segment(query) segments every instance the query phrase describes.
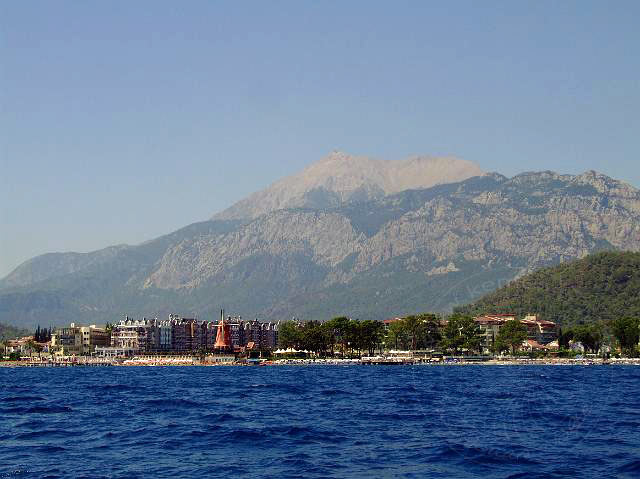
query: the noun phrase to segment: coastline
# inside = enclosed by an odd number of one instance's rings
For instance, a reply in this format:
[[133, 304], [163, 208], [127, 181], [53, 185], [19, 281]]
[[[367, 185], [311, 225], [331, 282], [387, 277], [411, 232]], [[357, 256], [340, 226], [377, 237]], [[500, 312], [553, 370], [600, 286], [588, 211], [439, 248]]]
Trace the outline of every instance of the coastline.
[[284, 359], [271, 361], [267, 360], [255, 363], [247, 363], [246, 361], [220, 362], [202, 361], [195, 358], [190, 359], [158, 358], [151, 359], [139, 358], [135, 358], [123, 361], [94, 361], [90, 360], [78, 361], [0, 361], [0, 368], [53, 367], [169, 367], [217, 367], [238, 367], [242, 366], [253, 367], [278, 366], [439, 366], [443, 367], [452, 366], [588, 366], [617, 365], [640, 366], [640, 358], [615, 358], [604, 361], [600, 359], [567, 359], [563, 358], [545, 359], [492, 359], [480, 361], [476, 360], [468, 361], [461, 359], [439, 361], [419, 360], [374, 361], [359, 359]]

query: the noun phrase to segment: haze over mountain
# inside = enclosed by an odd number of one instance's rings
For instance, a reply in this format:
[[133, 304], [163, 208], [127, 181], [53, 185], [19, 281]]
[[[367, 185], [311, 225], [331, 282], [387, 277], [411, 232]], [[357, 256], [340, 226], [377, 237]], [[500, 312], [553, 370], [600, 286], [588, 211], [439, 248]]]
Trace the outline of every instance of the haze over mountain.
[[375, 199], [404, 190], [426, 188], [440, 184], [456, 182], [484, 174], [478, 165], [469, 161], [448, 157], [428, 157], [418, 156], [403, 160], [378, 160], [334, 151], [323, 159], [312, 164], [299, 173], [286, 177], [238, 202], [227, 209], [215, 215], [211, 219], [236, 219], [255, 218], [265, 213], [279, 209], [303, 207], [316, 208], [334, 207], [349, 201], [361, 201]]
[[[213, 318], [221, 306], [235, 313], [267, 319], [286, 319], [294, 316], [309, 319], [323, 319], [340, 314], [363, 318], [378, 318], [427, 310], [444, 311], [479, 297], [532, 270], [607, 249], [640, 250], [640, 192], [629, 185], [592, 171], [576, 176], [545, 172], [522, 173], [510, 179], [496, 173], [484, 174], [474, 164], [452, 159], [417, 159], [395, 162], [381, 162], [335, 153], [301, 173], [285, 179], [239, 203], [209, 221], [193, 224], [170, 234], [136, 246], [115, 246], [87, 254], [61, 253], [42, 255], [22, 264], [0, 282], [0, 321], [22, 325], [114, 321], [126, 313], [135, 316], [162, 316], [170, 312]], [[457, 176], [465, 177], [474, 173], [482, 174], [451, 183]]]

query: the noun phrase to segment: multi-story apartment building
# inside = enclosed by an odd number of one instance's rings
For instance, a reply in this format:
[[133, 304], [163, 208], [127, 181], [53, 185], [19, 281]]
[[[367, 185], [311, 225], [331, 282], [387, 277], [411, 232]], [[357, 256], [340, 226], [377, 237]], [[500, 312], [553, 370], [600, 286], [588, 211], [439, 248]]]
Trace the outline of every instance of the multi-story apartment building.
[[172, 349], [173, 341], [173, 326], [171, 320], [167, 321], [161, 321], [157, 322], [158, 333], [157, 336], [158, 342], [155, 348], [160, 352], [165, 351], [169, 351]]
[[244, 327], [246, 344], [253, 342], [254, 345], [260, 349], [272, 349], [277, 346], [278, 338], [278, 331], [277, 324], [272, 323], [260, 322], [256, 318], [256, 320], [245, 323]]
[[171, 345], [170, 349], [174, 352], [184, 352], [207, 351], [213, 350], [217, 332], [217, 325], [209, 321], [200, 321], [194, 318], [182, 318], [177, 315], [171, 314], [168, 322], [160, 324], [165, 324], [171, 327]]
[[544, 345], [553, 341], [558, 338], [556, 325], [554, 322], [542, 320], [535, 315], [528, 315], [520, 321], [527, 327], [528, 333], [528, 339], [532, 340]]
[[[167, 320], [150, 319], [136, 320], [127, 317], [114, 326], [111, 335], [111, 348], [100, 348], [99, 354], [107, 356], [147, 353], [163, 353], [190, 354], [217, 350], [215, 344], [220, 322], [202, 321], [195, 318], [184, 318], [172, 313]], [[240, 317], [228, 317], [225, 321], [225, 328], [228, 332], [231, 347], [236, 350], [245, 347], [249, 342], [253, 342], [254, 348], [265, 349], [276, 349], [278, 337], [277, 335], [278, 327], [277, 323], [264, 323], [257, 320], [246, 322]]]
[[155, 350], [158, 343], [158, 329], [156, 325], [156, 320], [152, 320], [144, 318], [141, 320], [130, 319], [127, 315], [126, 319], [121, 321], [113, 327], [111, 334], [111, 348], [126, 349], [141, 352], [149, 352]]
[[240, 317], [235, 318], [229, 317], [226, 321], [226, 325], [229, 329], [231, 342], [232, 347], [236, 348], [240, 347], [245, 346], [248, 342], [245, 335], [245, 327], [244, 323]]
[[60, 328], [56, 329], [52, 334], [51, 339], [51, 349], [55, 354], [65, 356], [78, 355], [82, 355], [82, 336], [80, 333], [79, 328], [75, 327], [75, 323], [71, 323], [70, 327]]
[[104, 328], [99, 328], [94, 325], [90, 326], [84, 326], [80, 327], [80, 332], [82, 336], [82, 346], [83, 354], [89, 354], [93, 353], [96, 347], [102, 347], [110, 345], [110, 333]]
[[[479, 325], [483, 339], [482, 345], [485, 352], [492, 351], [500, 329], [507, 321], [515, 320], [516, 316], [512, 314], [491, 314], [481, 316], [474, 318], [475, 322]], [[531, 340], [542, 345], [552, 342], [557, 338], [557, 333], [556, 324], [552, 322], [538, 319], [537, 316], [529, 315], [520, 321], [526, 326], [528, 334], [528, 340]]]
[[516, 319], [515, 315], [505, 314], [492, 314], [473, 318], [480, 328], [482, 337], [483, 338], [482, 345], [484, 351], [488, 352], [492, 351], [500, 328], [509, 320], [514, 320]]
[[96, 325], [85, 326], [81, 326], [71, 323], [69, 327], [61, 328], [56, 329], [52, 334], [51, 339], [51, 350], [57, 354], [66, 356], [73, 355], [82, 355], [94, 353], [96, 347], [104, 347], [110, 345], [110, 334], [106, 329], [97, 327]]

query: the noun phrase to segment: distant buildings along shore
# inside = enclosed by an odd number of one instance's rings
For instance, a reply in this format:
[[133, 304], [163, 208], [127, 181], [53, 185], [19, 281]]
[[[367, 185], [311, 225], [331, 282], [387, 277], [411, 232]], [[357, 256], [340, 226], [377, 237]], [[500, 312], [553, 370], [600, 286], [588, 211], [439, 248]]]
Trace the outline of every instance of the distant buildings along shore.
[[[269, 350], [277, 348], [278, 338], [278, 322], [245, 321], [240, 317], [224, 317], [224, 311], [221, 311], [221, 319], [216, 322], [182, 317], [176, 314], [170, 314], [166, 320], [144, 318], [139, 320], [127, 317], [115, 324], [102, 327], [95, 325], [83, 326], [72, 323], [67, 327], [58, 328], [51, 334], [51, 340], [43, 350], [61, 356], [77, 356], [90, 355], [102, 357], [126, 357], [144, 354], [193, 354], [217, 352], [222, 353], [236, 353], [248, 350]], [[27, 352], [31, 336], [9, 342], [9, 352]]]

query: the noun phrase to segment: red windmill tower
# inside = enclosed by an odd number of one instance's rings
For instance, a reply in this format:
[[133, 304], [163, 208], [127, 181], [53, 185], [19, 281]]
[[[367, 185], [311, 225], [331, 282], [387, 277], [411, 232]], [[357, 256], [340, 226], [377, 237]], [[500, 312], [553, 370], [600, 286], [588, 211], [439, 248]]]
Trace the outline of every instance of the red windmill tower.
[[230, 332], [230, 328], [225, 324], [224, 317], [224, 310], [221, 310], [221, 318], [218, 328], [214, 348], [220, 350], [227, 349], [231, 349]]

